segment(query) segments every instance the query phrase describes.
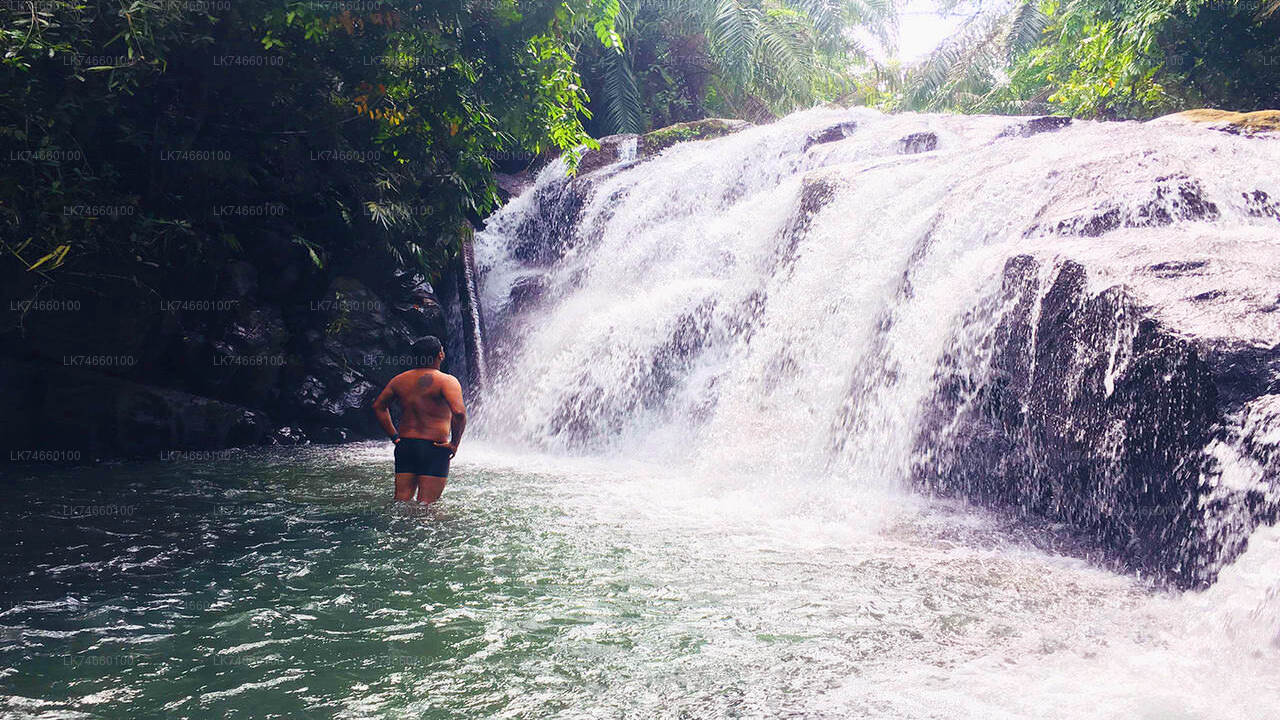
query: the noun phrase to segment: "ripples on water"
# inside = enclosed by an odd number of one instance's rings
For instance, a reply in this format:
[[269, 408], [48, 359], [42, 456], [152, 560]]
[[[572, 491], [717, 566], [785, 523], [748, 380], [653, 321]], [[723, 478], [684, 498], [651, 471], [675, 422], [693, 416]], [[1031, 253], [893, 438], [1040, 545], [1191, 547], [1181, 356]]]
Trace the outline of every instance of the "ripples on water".
[[0, 593], [0, 712], [17, 717], [372, 717], [651, 718], [793, 717], [944, 718], [1272, 718], [1280, 702], [1280, 661], [1274, 605], [1265, 604], [1280, 558], [1278, 535], [1262, 533], [1247, 556], [1209, 594], [1169, 597], [1128, 578], [1046, 550], [1053, 533], [1001, 527], [981, 513], [904, 496], [853, 492], [848, 484], [796, 478], [780, 484], [725, 478], [694, 481], [671, 470], [511, 455], [475, 442], [465, 449], [443, 503], [427, 511], [390, 505], [389, 447], [368, 445], [235, 455], [219, 463], [157, 463], [56, 471], [14, 479], [2, 512], [5, 584]]

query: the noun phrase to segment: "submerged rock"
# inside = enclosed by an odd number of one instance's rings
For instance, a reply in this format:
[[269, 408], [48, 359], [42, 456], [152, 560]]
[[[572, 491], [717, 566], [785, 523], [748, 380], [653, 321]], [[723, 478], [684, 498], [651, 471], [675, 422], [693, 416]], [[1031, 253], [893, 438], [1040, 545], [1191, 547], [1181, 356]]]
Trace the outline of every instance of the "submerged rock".
[[1030, 119], [1024, 122], [1009, 126], [997, 137], [1009, 137], [1013, 136], [1028, 137], [1041, 133], [1058, 131], [1072, 124], [1072, 118], [1063, 116], [1044, 116]]
[[903, 154], [914, 154], [931, 151], [936, 149], [938, 144], [938, 138], [935, 132], [918, 132], [903, 137], [899, 142], [899, 152]]

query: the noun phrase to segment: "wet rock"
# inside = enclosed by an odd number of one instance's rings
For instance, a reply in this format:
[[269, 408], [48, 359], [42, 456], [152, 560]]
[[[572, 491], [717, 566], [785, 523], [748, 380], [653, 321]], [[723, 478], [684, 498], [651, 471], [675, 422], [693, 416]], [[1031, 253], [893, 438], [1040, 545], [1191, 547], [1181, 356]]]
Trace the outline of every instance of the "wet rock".
[[307, 436], [300, 428], [292, 426], [284, 426], [277, 429], [270, 434], [267, 439], [267, 444], [282, 446], [301, 445], [309, 442]]
[[843, 122], [811, 134], [807, 137], [803, 148], [807, 150], [811, 147], [816, 145], [839, 141], [851, 136], [856, 130], [857, 126], [856, 122]]
[[1226, 291], [1222, 290], [1212, 290], [1192, 296], [1190, 299], [1194, 302], [1207, 302], [1221, 298], [1227, 295]]
[[304, 309], [316, 327], [305, 336], [297, 361], [288, 365], [282, 401], [289, 417], [294, 418], [313, 436], [327, 428], [343, 428], [353, 437], [377, 437], [380, 432], [370, 407], [378, 392], [394, 375], [426, 364], [427, 359], [413, 349], [413, 341], [426, 334], [445, 337], [443, 311], [428, 286], [418, 283], [399, 302], [388, 302], [353, 277], [336, 277], [323, 298]]
[[[1214, 441], [1226, 415], [1270, 390], [1280, 366], [1277, 350], [1264, 350], [1246, 358], [1223, 347], [1189, 339], [1161, 324], [1120, 285], [1092, 295], [1087, 289], [1085, 266], [1063, 261], [1047, 288], [1041, 288], [1040, 261], [1021, 255], [1005, 264], [1002, 297], [974, 313], [1004, 312], [986, 349], [957, 343], [935, 374], [934, 402], [917, 441], [921, 459], [914, 470], [918, 483], [932, 490], [1065, 523], [1118, 564], [1163, 578], [1181, 587], [1201, 587], [1213, 581], [1218, 566], [1243, 548], [1215, 529], [1206, 508], [1210, 498], [1203, 478], [1213, 474], [1205, 451]], [[1196, 264], [1169, 262], [1166, 268], [1176, 271]]]
[[184, 355], [189, 359], [186, 369], [187, 385], [205, 394], [228, 398], [236, 402], [263, 407], [271, 406], [278, 398], [278, 383], [287, 360], [285, 349], [290, 336], [279, 308], [272, 306], [240, 305], [230, 321], [220, 327], [214, 323], [210, 329], [212, 336], [189, 335], [184, 345]]
[[347, 429], [324, 426], [314, 429], [309, 438], [312, 442], [324, 444], [340, 444], [348, 441], [350, 435]]
[[920, 132], [907, 135], [899, 140], [899, 153], [904, 154], [914, 154], [936, 150], [938, 143], [938, 138], [936, 134], [932, 132]]
[[1061, 116], [1044, 116], [1031, 119], [1018, 124], [1009, 126], [1002, 131], [997, 137], [1011, 137], [1015, 136], [1028, 137], [1038, 134], [1057, 131], [1070, 125], [1073, 118]]
[[547, 279], [542, 275], [534, 275], [522, 278], [514, 283], [511, 288], [508, 301], [513, 312], [519, 312], [534, 304], [545, 295], [548, 288]]
[[1257, 190], [1250, 193], [1241, 193], [1249, 214], [1255, 217], [1268, 217], [1280, 220], [1280, 203], [1273, 201], [1265, 191]]
[[505, 173], [494, 173], [494, 181], [497, 186], [500, 200], [504, 203], [521, 194], [534, 185], [535, 178], [533, 172]]
[[721, 137], [750, 127], [751, 123], [742, 120], [715, 118], [708, 118], [701, 120], [675, 124], [640, 136], [638, 146], [638, 156], [643, 157], [653, 156], [677, 143]]
[[806, 177], [803, 181], [799, 202], [789, 218], [783, 232], [784, 242], [780, 244], [770, 275], [777, 272], [779, 268], [789, 267], [794, 261], [797, 248], [800, 241], [808, 232], [816, 215], [833, 199], [844, 183], [837, 176], [820, 174]]
[[538, 187], [534, 192], [533, 201], [540, 210], [525, 216], [515, 231], [516, 239], [511, 251], [518, 260], [534, 265], [548, 265], [557, 260], [574, 244], [577, 238], [577, 223], [592, 187], [591, 178], [579, 178], [571, 182], [569, 178], [565, 177]]
[[1201, 274], [1210, 265], [1208, 260], [1188, 260], [1186, 261], [1164, 261], [1150, 265], [1147, 270], [1158, 277], [1175, 277], [1193, 274]]

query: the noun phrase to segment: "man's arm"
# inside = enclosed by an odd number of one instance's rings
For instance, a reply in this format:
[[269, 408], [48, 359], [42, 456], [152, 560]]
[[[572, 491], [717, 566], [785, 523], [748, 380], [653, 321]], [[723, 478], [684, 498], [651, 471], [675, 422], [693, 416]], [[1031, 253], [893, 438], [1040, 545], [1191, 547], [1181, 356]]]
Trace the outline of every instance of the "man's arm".
[[451, 437], [449, 443], [436, 443], [437, 446], [446, 446], [450, 448], [450, 458], [456, 454], [460, 441], [466, 426], [466, 413], [463, 401], [460, 382], [452, 376], [447, 375], [442, 388], [443, 395], [452, 412], [451, 425]]
[[392, 387], [395, 381], [393, 378], [381, 392], [375, 400], [373, 404], [375, 415], [380, 425], [389, 438], [395, 438], [398, 434], [389, 412], [389, 403], [394, 398], [395, 393]]

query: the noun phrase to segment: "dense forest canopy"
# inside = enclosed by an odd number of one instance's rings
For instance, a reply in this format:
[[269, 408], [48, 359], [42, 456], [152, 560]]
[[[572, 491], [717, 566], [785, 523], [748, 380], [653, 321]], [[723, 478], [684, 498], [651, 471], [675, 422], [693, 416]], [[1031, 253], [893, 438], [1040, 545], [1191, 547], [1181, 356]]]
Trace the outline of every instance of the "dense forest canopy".
[[229, 255], [299, 251], [316, 264], [382, 261], [434, 270], [440, 267], [462, 222], [485, 214], [497, 200], [491, 172], [495, 158], [572, 147], [589, 141], [581, 125], [586, 99], [572, 57], [578, 42], [618, 42], [612, 30], [617, 1], [571, 0], [538, 3], [303, 0], [40, 0], [0, 4], [3, 81], [0, 85], [0, 133], [7, 158], [0, 176], [0, 220], [7, 264], [35, 274], [132, 275], [143, 265], [182, 273]]

